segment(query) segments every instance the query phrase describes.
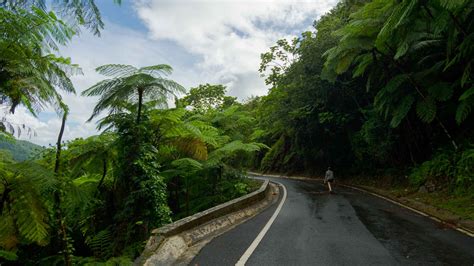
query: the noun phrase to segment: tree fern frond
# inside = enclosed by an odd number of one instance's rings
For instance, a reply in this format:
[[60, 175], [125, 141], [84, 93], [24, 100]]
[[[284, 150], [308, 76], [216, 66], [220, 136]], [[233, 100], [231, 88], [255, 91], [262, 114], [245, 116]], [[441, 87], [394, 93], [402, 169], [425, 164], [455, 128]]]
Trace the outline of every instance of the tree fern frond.
[[395, 109], [393, 113], [393, 117], [390, 123], [390, 127], [396, 128], [406, 116], [410, 110], [415, 100], [413, 96], [409, 95], [404, 97], [400, 103]]
[[387, 83], [383, 89], [384, 90], [391, 93], [398, 89], [402, 84], [408, 80], [408, 75], [405, 74], [401, 74], [394, 77]]
[[106, 259], [112, 256], [113, 252], [113, 237], [111, 232], [110, 229], [100, 230], [97, 234], [87, 237], [85, 242], [91, 249], [96, 257], [104, 259]]
[[357, 62], [357, 64], [353, 72], [353, 77], [355, 78], [363, 75], [365, 72], [368, 66], [372, 64], [373, 62], [373, 56], [370, 54], [363, 54], [355, 59]]
[[446, 101], [450, 99], [452, 97], [453, 93], [453, 87], [450, 83], [440, 82], [432, 86], [427, 89], [430, 96], [439, 101]]
[[1, 214], [0, 215], [0, 247], [4, 249], [10, 250], [16, 247], [20, 242], [20, 240], [17, 235], [17, 231], [15, 227], [15, 223], [12, 215], [8, 215], [8, 214], [3, 213]]
[[437, 110], [435, 101], [430, 97], [426, 97], [425, 99], [418, 101], [416, 108], [416, 111], [418, 116], [423, 122], [428, 123], [432, 122], [436, 116], [436, 112]]
[[0, 250], [0, 258], [3, 258], [8, 261], [16, 261], [18, 258], [17, 254], [15, 252], [3, 250]]
[[29, 187], [24, 186], [21, 188], [17, 189], [12, 192], [12, 197], [16, 199], [11, 206], [15, 209], [16, 215], [16, 221], [15, 221], [19, 234], [28, 241], [37, 243], [39, 245], [47, 245], [49, 226], [47, 222], [48, 214], [41, 204], [39, 195], [35, 194], [34, 190]]
[[229, 143], [220, 148], [213, 151], [209, 154], [209, 158], [206, 162], [206, 165], [212, 166], [217, 164], [221, 162], [225, 158], [231, 156], [237, 152], [244, 152], [249, 153], [259, 151], [263, 149], [269, 149], [269, 147], [264, 144], [260, 143], [244, 143], [240, 140], [236, 140]]
[[470, 0], [438, 0], [441, 6], [449, 10], [454, 11], [465, 6], [469, 1]]
[[474, 96], [474, 86], [472, 86], [472, 87], [463, 92], [463, 93], [459, 98], [460, 101], [463, 101]]
[[469, 115], [474, 107], [474, 95], [469, 95], [471, 96], [467, 97], [463, 100], [461, 102], [458, 106], [456, 112], [455, 118], [457, 123], [460, 124], [465, 120], [466, 120]]
[[138, 72], [138, 69], [130, 65], [118, 64], [110, 64], [106, 65], [103, 65], [96, 68], [96, 72], [105, 76], [116, 77], [124, 77], [132, 75]]
[[172, 142], [177, 148], [179, 150], [188, 156], [194, 158], [198, 160], [206, 160], [208, 157], [208, 152], [206, 142], [205, 144], [202, 140], [195, 138], [186, 137], [182, 138], [178, 138], [176, 139]]
[[195, 171], [201, 170], [203, 167], [201, 163], [193, 159], [189, 158], [180, 158], [182, 159], [178, 159], [171, 162], [171, 165], [179, 170], [186, 171], [186, 172]]
[[158, 64], [160, 65], [149, 66], [140, 68], [139, 71], [143, 73], [145, 73], [151, 75], [156, 78], [161, 77], [163, 76], [161, 75], [169, 75], [172, 73], [173, 69], [171, 66], [164, 64]]

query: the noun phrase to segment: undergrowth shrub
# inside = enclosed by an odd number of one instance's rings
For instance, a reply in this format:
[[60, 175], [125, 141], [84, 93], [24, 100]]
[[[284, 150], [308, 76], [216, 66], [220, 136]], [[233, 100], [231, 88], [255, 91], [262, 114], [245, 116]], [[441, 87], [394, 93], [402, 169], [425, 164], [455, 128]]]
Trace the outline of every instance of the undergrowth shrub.
[[428, 181], [449, 186], [449, 188], [458, 191], [465, 191], [471, 189], [474, 183], [474, 146], [470, 145], [465, 149], [457, 152], [450, 150], [440, 150], [433, 156], [431, 160], [426, 161], [419, 166], [414, 168], [409, 178], [410, 183], [415, 186], [420, 186], [424, 184]]

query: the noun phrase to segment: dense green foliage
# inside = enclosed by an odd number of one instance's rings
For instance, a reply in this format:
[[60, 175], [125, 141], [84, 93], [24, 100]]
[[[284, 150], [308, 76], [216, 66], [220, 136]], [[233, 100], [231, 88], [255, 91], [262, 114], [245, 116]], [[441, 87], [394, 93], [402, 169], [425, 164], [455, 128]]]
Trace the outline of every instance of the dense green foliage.
[[[34, 116], [46, 106], [54, 106], [62, 120], [56, 146], [41, 150], [30, 158], [31, 146], [13, 138], [13, 134], [36, 134], [26, 125], [18, 125], [2, 117], [0, 124], [2, 147], [9, 149], [0, 149], [0, 259], [20, 264], [60, 265], [85, 264], [129, 265], [140, 252], [151, 230], [176, 219], [210, 207], [247, 193], [259, 185], [243, 177], [241, 168], [251, 153], [267, 148], [264, 144], [252, 142], [246, 133], [237, 134], [233, 130], [236, 126], [247, 127], [252, 120], [233, 97], [225, 96], [225, 86], [204, 84], [198, 88], [218, 88], [218, 95], [193, 90], [181, 100], [175, 93], [185, 93], [184, 88], [175, 82], [165, 78], [173, 69], [166, 64], [139, 68], [127, 65], [107, 65], [97, 68], [98, 72], [110, 78], [100, 82], [85, 91], [83, 95], [100, 97], [90, 119], [105, 111], [107, 115], [99, 121], [98, 126], [104, 133], [84, 139], [78, 139], [64, 143], [62, 139], [69, 109], [62, 100], [59, 90], [75, 93], [69, 76], [80, 73], [80, 69], [68, 59], [57, 55], [60, 45], [66, 45], [82, 26], [98, 35], [103, 26], [96, 4], [92, 1], [54, 1], [54, 10], [49, 10], [47, 1], [1, 1], [0, 6], [0, 103], [13, 113], [19, 105], [24, 105]], [[189, 105], [196, 105], [197, 101], [213, 104], [201, 108], [184, 108]], [[171, 97], [178, 104], [176, 108], [168, 109], [167, 104]], [[241, 117], [241, 124], [233, 124], [234, 117]], [[185, 99], [200, 99], [188, 104]]]
[[209, 111], [214, 108], [223, 108], [227, 107], [231, 105], [236, 101], [236, 97], [226, 96], [225, 94], [226, 90], [225, 86], [221, 85], [214, 85], [206, 84], [193, 88], [191, 88], [187, 96], [183, 97], [179, 103], [178, 101], [178, 105], [188, 106], [197, 112], [204, 113]]
[[11, 153], [12, 156], [15, 161], [24, 161], [31, 158], [35, 155], [39, 153], [44, 149], [40, 146], [25, 140], [17, 140], [0, 135], [0, 149], [7, 150]]
[[[0, 7], [0, 101], [12, 114], [17, 106], [24, 105], [34, 116], [47, 105], [55, 106], [63, 121], [56, 146], [45, 149], [29, 160], [17, 156], [21, 142], [14, 140], [12, 134], [26, 129], [27, 125], [16, 125], [3, 118], [0, 123], [1, 140], [13, 153], [0, 148], [0, 258], [18, 264], [65, 265], [80, 264], [129, 264], [140, 253], [151, 230], [172, 221], [248, 193], [260, 184], [245, 178], [242, 170], [248, 168], [277, 172], [321, 174], [330, 164], [338, 176], [362, 175], [371, 176], [392, 175], [415, 188], [427, 184], [456, 193], [472, 192], [474, 181], [473, 115], [474, 93], [472, 70], [474, 55], [474, 2], [467, 0], [345, 0], [314, 23], [314, 31], [302, 33], [300, 38], [279, 41], [266, 53], [262, 54], [260, 70], [270, 88], [267, 96], [249, 98], [244, 104], [227, 95], [225, 86], [208, 84], [192, 88], [186, 95], [182, 86], [166, 77], [173, 71], [168, 64], [137, 68], [127, 65], [110, 64], [95, 69], [108, 78], [87, 89], [82, 95], [99, 97], [90, 119], [105, 113], [96, 126], [103, 131], [100, 135], [63, 142], [62, 136], [69, 111], [58, 91], [75, 92], [69, 77], [80, 70], [70, 59], [57, 56], [58, 46], [66, 44], [82, 25], [98, 35], [103, 24], [93, 0], [87, 1], [53, 1], [67, 13], [47, 11], [46, 1], [1, 1]], [[176, 106], [170, 109], [167, 103], [173, 100]]]
[[255, 100], [258, 123], [259, 140], [272, 146], [261, 162], [261, 169], [269, 171], [320, 173], [329, 165], [333, 166], [338, 174], [395, 174], [401, 176], [408, 175], [413, 184], [422, 185], [428, 180], [461, 188], [471, 187], [474, 183], [472, 154], [473, 130], [474, 121], [471, 112], [474, 102], [472, 69], [474, 40], [474, 3], [470, 1], [446, 1], [440, 0], [424, 1], [410, 0], [404, 1], [375, 0], [371, 1], [344, 1], [315, 23], [315, 32], [306, 32], [291, 42], [281, 41], [267, 53], [262, 55], [261, 72], [268, 75], [267, 82], [272, 85], [269, 95]]
[[[171, 72], [171, 66], [161, 65], [137, 69], [130, 66], [108, 65], [96, 69], [101, 72], [119, 77], [99, 82], [84, 93], [101, 96], [93, 113], [108, 110], [108, 115], [99, 121], [98, 127], [105, 129], [101, 135], [70, 141], [61, 147], [61, 132], [57, 148], [49, 148], [31, 161], [17, 163], [5, 153], [2, 157], [2, 209], [0, 237], [5, 258], [12, 258], [21, 264], [39, 260], [46, 264], [55, 263], [93, 263], [103, 261], [128, 263], [140, 253], [151, 230], [172, 221], [248, 193], [260, 185], [245, 178], [240, 169], [251, 153], [266, 149], [265, 145], [250, 141], [250, 130], [235, 131], [239, 129], [251, 128], [254, 119], [237, 102], [225, 107], [223, 102], [203, 112], [197, 109], [190, 111], [182, 107], [166, 109], [167, 98], [174, 97], [174, 89], [182, 89], [176, 82], [152, 75], [165, 69], [167, 74]], [[20, 206], [16, 200], [20, 193], [26, 197]], [[20, 214], [33, 216], [38, 219], [23, 219]], [[37, 245], [44, 246], [39, 253], [33, 253]], [[220, 94], [225, 95], [225, 86]], [[53, 230], [58, 230], [59, 234], [55, 235]], [[203, 99], [209, 95], [200, 95]]]

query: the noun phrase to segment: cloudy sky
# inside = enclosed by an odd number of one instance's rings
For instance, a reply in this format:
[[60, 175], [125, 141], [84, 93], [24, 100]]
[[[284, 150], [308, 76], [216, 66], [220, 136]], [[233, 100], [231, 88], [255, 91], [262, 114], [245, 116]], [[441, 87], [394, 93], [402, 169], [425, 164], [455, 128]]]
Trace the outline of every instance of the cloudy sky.
[[[310, 30], [314, 20], [329, 10], [336, 4], [337, 0], [164, 0], [122, 0], [122, 5], [114, 5], [112, 0], [97, 0], [98, 5], [106, 25], [100, 38], [84, 31], [67, 46], [60, 51], [63, 56], [69, 57], [83, 69], [84, 75], [72, 77], [78, 95], [63, 95], [70, 108], [70, 114], [64, 134], [65, 140], [81, 137], [86, 137], [97, 133], [94, 122], [89, 123], [85, 122], [90, 115], [96, 99], [81, 97], [79, 93], [104, 78], [93, 70], [98, 66], [111, 63], [130, 64], [136, 66], [145, 66], [164, 63], [172, 66], [174, 71], [170, 78], [189, 88], [204, 83], [225, 84], [228, 88], [228, 94], [237, 97], [242, 100], [252, 95], [263, 95], [267, 93], [267, 88], [258, 73], [260, 54], [268, 50], [278, 39], [295, 37], [305, 30]], [[24, 134], [20, 137], [42, 145], [54, 144], [60, 127], [60, 118], [51, 110], [45, 110], [36, 119], [20, 107], [13, 117], [9, 115], [9, 120], [19, 124], [25, 123], [36, 131], [37, 136], [28, 136]]]

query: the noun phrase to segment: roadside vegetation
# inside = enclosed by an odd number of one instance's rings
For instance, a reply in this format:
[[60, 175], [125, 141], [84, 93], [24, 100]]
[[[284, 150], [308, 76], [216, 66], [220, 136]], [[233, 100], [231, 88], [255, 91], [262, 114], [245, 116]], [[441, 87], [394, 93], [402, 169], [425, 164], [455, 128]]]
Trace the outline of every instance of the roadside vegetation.
[[[0, 256], [2, 260], [21, 265], [31, 264], [52, 265], [92, 264], [123, 265], [131, 264], [142, 250], [151, 230], [170, 222], [246, 194], [258, 188], [260, 184], [245, 177], [241, 169], [253, 153], [266, 149], [266, 145], [252, 141], [250, 134], [254, 120], [233, 97], [225, 96], [226, 88], [220, 85], [204, 85], [191, 89], [187, 95], [182, 86], [166, 77], [173, 71], [171, 67], [163, 64], [139, 68], [127, 65], [103, 65], [96, 70], [107, 78], [81, 93], [85, 96], [97, 96], [98, 100], [89, 120], [99, 117], [97, 125], [102, 133], [96, 136], [64, 142], [62, 138], [69, 111], [59, 92], [76, 93], [69, 76], [80, 73], [79, 66], [72, 64], [71, 59], [55, 56], [59, 45], [65, 45], [78, 30], [83, 28], [99, 35], [103, 25], [94, 1], [64, 2], [65, 15], [77, 12], [73, 20], [58, 13], [47, 11], [43, 1], [4, 1], [0, 9], [2, 39], [0, 43], [0, 95], [2, 104], [13, 114], [18, 106], [25, 106], [34, 116], [47, 106], [55, 106], [62, 123], [56, 145], [30, 152], [32, 158], [17, 157], [23, 142], [15, 140], [14, 135], [30, 134], [32, 129], [2, 118], [0, 132], [4, 149], [0, 150]], [[175, 107], [169, 108], [167, 103], [175, 101]]]
[[[436, 192], [433, 196], [422, 196], [426, 201], [449, 209], [466, 217], [472, 217], [474, 186], [474, 119], [472, 113], [474, 105], [473, 68], [474, 48], [474, 2], [461, 0], [451, 1], [438, 0], [410, 1], [373, 0], [369, 1], [343, 1], [315, 23], [314, 31], [302, 33], [301, 37], [291, 40], [280, 40], [263, 55], [260, 70], [271, 87], [268, 95], [255, 100], [259, 140], [272, 147], [255, 166], [264, 171], [294, 174], [322, 175], [327, 166], [331, 166], [340, 178], [358, 176], [357, 182], [388, 188], [401, 187], [412, 194]], [[447, 199], [454, 204], [440, 204]], [[461, 204], [455, 204], [458, 198], [463, 199]]]
[[[281, 39], [262, 56], [260, 70], [270, 88], [267, 96], [251, 97], [242, 103], [227, 94], [224, 85], [202, 84], [187, 91], [178, 83], [168, 78], [172, 71], [171, 66], [161, 64], [144, 67], [110, 64], [95, 69], [105, 78], [81, 94], [85, 97], [93, 96], [99, 98], [89, 120], [96, 119], [100, 135], [63, 142], [62, 137], [69, 110], [61, 98], [62, 93], [76, 93], [70, 77], [82, 71], [71, 59], [58, 56], [58, 46], [65, 45], [81, 30], [89, 30], [98, 36], [104, 26], [94, 1], [58, 1], [59, 10], [47, 10], [45, 1], [24, 1], [0, 2], [0, 102], [13, 114], [19, 105], [36, 115], [47, 106], [54, 106], [62, 122], [56, 145], [41, 149], [30, 160], [19, 159], [6, 150], [0, 148], [0, 258], [13, 264], [67, 265], [78, 264], [130, 264], [140, 253], [152, 229], [255, 190], [260, 184], [244, 177], [244, 169], [293, 174], [320, 175], [331, 165], [339, 178], [361, 177], [358, 182], [408, 193], [426, 193], [424, 199], [438, 206], [452, 210], [467, 218], [473, 218], [472, 196], [474, 192], [474, 85], [473, 81], [474, 57], [474, 2], [466, 0], [371, 0], [345, 0], [315, 22], [313, 29], [292, 40]], [[13, 149], [16, 135], [30, 131], [28, 125], [18, 125], [2, 117], [0, 132], [4, 146]]]

